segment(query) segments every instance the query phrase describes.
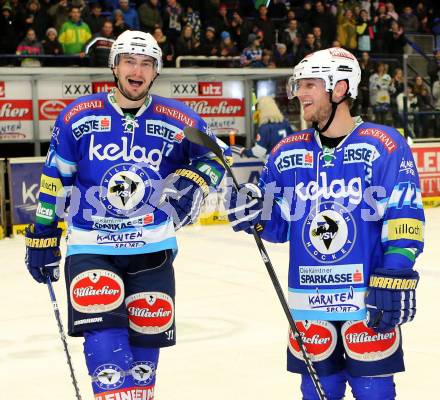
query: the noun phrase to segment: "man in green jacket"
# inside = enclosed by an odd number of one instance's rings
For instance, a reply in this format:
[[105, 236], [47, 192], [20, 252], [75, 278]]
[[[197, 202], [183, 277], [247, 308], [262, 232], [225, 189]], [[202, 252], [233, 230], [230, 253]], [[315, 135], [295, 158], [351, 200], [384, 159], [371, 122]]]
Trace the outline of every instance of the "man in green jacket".
[[89, 26], [81, 20], [81, 13], [80, 8], [76, 6], [72, 6], [70, 12], [70, 19], [61, 26], [58, 39], [63, 48], [64, 54], [69, 55], [82, 54], [85, 43], [89, 41], [92, 36]]

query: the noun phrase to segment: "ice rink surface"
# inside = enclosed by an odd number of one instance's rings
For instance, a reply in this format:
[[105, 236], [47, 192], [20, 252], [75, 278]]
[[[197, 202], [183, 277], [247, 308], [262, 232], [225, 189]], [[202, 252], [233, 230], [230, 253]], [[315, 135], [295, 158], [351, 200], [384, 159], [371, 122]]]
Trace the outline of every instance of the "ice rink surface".
[[[180, 249], [175, 264], [177, 280], [177, 346], [163, 350], [160, 357], [155, 400], [292, 400], [301, 398], [298, 386], [299, 378], [285, 371], [285, 354], [287, 334], [287, 322], [252, 237], [242, 233], [234, 233], [228, 225], [186, 227], [178, 235]], [[1, 315], [0, 344], [0, 400], [66, 400], [75, 398], [47, 289], [32, 280], [24, 265], [24, 239], [20, 237], [0, 241], [0, 293]], [[419, 257], [417, 265], [421, 278], [417, 292], [418, 311], [415, 321], [402, 327], [407, 371], [396, 376], [398, 400], [438, 399], [438, 368], [440, 356], [440, 329], [439, 325], [440, 291], [440, 209], [427, 209], [426, 214], [427, 220], [425, 252]], [[83, 399], [88, 400], [93, 398], [82, 352], [82, 339], [68, 339]], [[286, 245], [268, 245], [267, 248], [284, 289], [286, 288], [288, 253]], [[54, 284], [65, 326], [66, 316], [64, 282]], [[347, 400], [352, 398], [347, 388]]]

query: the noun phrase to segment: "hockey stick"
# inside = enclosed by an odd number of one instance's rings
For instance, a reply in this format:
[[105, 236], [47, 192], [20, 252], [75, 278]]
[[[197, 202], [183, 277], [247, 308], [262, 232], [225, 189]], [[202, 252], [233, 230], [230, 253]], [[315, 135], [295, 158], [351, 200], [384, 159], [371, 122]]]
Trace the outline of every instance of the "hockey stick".
[[[288, 321], [293, 334], [297, 342], [305, 362], [307, 369], [315, 387], [320, 400], [327, 400], [326, 396], [318, 376], [307, 351], [303, 340], [294, 321], [290, 311], [285, 297], [277, 276], [264, 245], [256, 229], [252, 227], [252, 232], [263, 261], [269, 274], [270, 278], [277, 293], [278, 297]], [[222, 150], [218, 143], [206, 134], [192, 127], [186, 127], [184, 130], [185, 137], [191, 142], [204, 147], [212, 151], [220, 160], [233, 181], [234, 187], [239, 191], [239, 184], [234, 175], [230, 167], [224, 158]]]
[[71, 359], [70, 352], [69, 352], [66, 338], [63, 327], [59, 310], [53, 287], [51, 280], [48, 275], [46, 282], [49, 292], [52, 304], [60, 335], [61, 340], [63, 344], [65, 354], [66, 354], [67, 361], [70, 371], [70, 373], [75, 392], [77, 400], [82, 400], [76, 378]]

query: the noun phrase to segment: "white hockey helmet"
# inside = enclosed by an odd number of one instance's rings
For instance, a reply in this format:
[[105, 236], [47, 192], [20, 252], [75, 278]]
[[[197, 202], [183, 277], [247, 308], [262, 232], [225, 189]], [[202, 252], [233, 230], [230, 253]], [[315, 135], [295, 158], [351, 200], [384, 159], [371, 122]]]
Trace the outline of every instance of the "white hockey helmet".
[[361, 72], [359, 64], [355, 56], [348, 51], [342, 48], [333, 47], [328, 49], [320, 50], [310, 54], [305, 57], [295, 66], [292, 77], [288, 80], [287, 87], [287, 94], [289, 99], [295, 98], [297, 91], [297, 83], [299, 79], [310, 78], [314, 78], [323, 79], [325, 83], [325, 90], [329, 92], [334, 90], [336, 83], [342, 80], [348, 80], [348, 90], [347, 95], [353, 99], [357, 97], [358, 91], [358, 87], [361, 77]]
[[140, 31], [131, 31], [127, 30], [119, 35], [112, 45], [109, 56], [109, 67], [114, 68], [117, 63], [117, 57], [122, 54], [127, 54], [146, 55], [151, 57], [156, 60], [156, 65], [157, 73], [160, 74], [162, 67], [162, 52], [157, 42], [151, 34]]

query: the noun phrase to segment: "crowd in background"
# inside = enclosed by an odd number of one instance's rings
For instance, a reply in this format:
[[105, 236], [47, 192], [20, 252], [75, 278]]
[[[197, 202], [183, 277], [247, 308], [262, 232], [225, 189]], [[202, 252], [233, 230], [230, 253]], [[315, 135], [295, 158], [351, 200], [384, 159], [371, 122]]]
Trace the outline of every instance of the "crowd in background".
[[[440, 67], [440, 17], [436, 17], [435, 2], [424, 1], [384, 2], [368, 0], [296, 1], [271, 0], [269, 7], [262, 5], [256, 8], [254, 1], [182, 0], [88, 0], [0, 0], [2, 9], [0, 17], [0, 54], [19, 54], [20, 59], [2, 58], [1, 64], [42, 65], [78, 65], [106, 66], [112, 40], [125, 30], [130, 29], [150, 32], [162, 47], [164, 67], [174, 67], [178, 56], [223, 56], [228, 58], [201, 63], [197, 60], [182, 61], [182, 66], [275, 68], [292, 67], [307, 54], [328, 46], [343, 47], [355, 53], [361, 62], [362, 78], [359, 98], [355, 105], [362, 114], [373, 113], [380, 123], [392, 115], [395, 122], [401, 117], [404, 94], [408, 97], [411, 110], [440, 109], [440, 88], [438, 78]], [[429, 82], [418, 76], [409, 86], [405, 94], [400, 59], [407, 41], [407, 33], [431, 34], [434, 39], [434, 57], [428, 66]], [[375, 62], [380, 56], [396, 58], [397, 62], [390, 64]], [[418, 131], [422, 123], [415, 119], [410, 121]]]

